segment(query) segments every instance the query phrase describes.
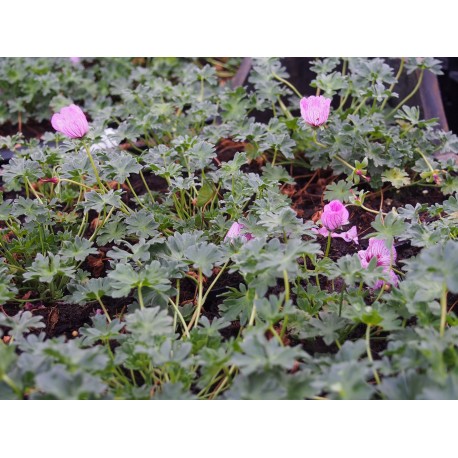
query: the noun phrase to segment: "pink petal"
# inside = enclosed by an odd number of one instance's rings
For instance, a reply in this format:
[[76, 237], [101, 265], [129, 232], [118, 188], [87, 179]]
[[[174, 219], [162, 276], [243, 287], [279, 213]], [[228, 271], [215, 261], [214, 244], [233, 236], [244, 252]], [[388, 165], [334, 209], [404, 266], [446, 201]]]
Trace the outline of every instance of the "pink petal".
[[55, 130], [62, 133], [70, 138], [81, 138], [88, 132], [89, 126], [86, 117], [80, 107], [73, 104], [69, 106], [62, 108], [59, 113], [54, 114], [51, 120], [52, 125]]
[[323, 236], [326, 237], [329, 235], [329, 231], [323, 226], [318, 229], [314, 228], [312, 228], [312, 230], [313, 232]]
[[336, 238], [342, 238], [344, 241], [349, 242], [354, 242], [355, 244], [359, 244], [359, 243], [356, 226], [351, 227], [348, 231], [340, 233], [332, 233], [331, 237]]
[[323, 212], [321, 216], [321, 221], [324, 226], [331, 231], [332, 231], [348, 223], [349, 213], [343, 203], [337, 200], [333, 200], [328, 204], [324, 206]]
[[323, 125], [327, 120], [329, 116], [331, 100], [325, 97], [321, 96], [311, 96], [307, 98], [305, 97], [301, 99], [300, 104], [301, 114], [305, 122], [313, 127], [317, 127]]
[[231, 226], [224, 239], [225, 242], [228, 239], [232, 239], [240, 236], [241, 232], [241, 231], [243, 228], [244, 227], [243, 224], [239, 224], [238, 222], [234, 222]]

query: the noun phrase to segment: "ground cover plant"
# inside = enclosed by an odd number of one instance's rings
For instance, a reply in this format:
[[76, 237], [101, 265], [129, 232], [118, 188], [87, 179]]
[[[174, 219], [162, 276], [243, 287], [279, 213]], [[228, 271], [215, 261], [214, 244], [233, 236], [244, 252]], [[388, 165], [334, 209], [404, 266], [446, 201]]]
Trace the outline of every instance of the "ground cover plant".
[[[440, 62], [432, 58], [403, 58], [388, 61], [380, 58], [316, 59], [309, 63], [315, 75], [307, 94], [299, 93], [279, 58], [255, 59], [247, 81], [236, 88], [231, 81], [242, 59], [93, 59], [0, 59], [0, 147], [11, 152], [1, 167], [2, 195], [0, 210], [0, 399], [454, 399], [458, 397], [458, 319], [453, 310], [458, 300], [458, 217], [457, 136], [437, 128], [437, 120], [423, 120], [420, 107], [410, 105], [426, 71], [440, 74]], [[404, 93], [396, 92], [404, 74], [415, 74], [418, 82]]]

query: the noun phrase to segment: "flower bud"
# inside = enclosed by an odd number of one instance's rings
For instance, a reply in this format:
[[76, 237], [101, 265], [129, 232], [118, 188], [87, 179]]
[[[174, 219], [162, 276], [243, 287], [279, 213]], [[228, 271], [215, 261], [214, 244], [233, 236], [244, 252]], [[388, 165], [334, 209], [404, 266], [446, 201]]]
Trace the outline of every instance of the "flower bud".
[[248, 241], [254, 238], [254, 236], [250, 233], [244, 233], [242, 230], [244, 229], [244, 225], [240, 223], [236, 222], [234, 222], [231, 226], [224, 239], [224, 241], [231, 240], [235, 238], [242, 237], [243, 237]]
[[325, 206], [321, 217], [321, 221], [324, 227], [330, 231], [333, 231], [338, 228], [348, 223], [349, 213], [343, 203], [338, 200], [334, 200]]
[[51, 178], [43, 178], [38, 180], [38, 181], [40, 184], [45, 183], [49, 183], [58, 184], [59, 182], [59, 178], [57, 177], [53, 177]]

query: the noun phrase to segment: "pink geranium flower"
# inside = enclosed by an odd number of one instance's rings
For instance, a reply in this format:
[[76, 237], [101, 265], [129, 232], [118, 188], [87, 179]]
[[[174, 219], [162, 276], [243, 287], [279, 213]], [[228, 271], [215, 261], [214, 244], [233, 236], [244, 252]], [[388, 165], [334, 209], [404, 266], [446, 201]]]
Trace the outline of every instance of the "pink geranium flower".
[[242, 237], [243, 237], [248, 241], [254, 238], [252, 234], [250, 233], [244, 233], [243, 230], [245, 226], [243, 224], [236, 222], [234, 222], [231, 226], [224, 239], [224, 241], [231, 240], [235, 238]]
[[313, 127], [318, 127], [322, 125], [327, 122], [329, 116], [330, 110], [331, 99], [321, 96], [312, 96], [308, 97], [305, 97], [300, 100], [300, 108], [302, 117], [306, 123]]
[[334, 231], [344, 225], [349, 223], [349, 213], [345, 206], [338, 200], [333, 200], [328, 204], [324, 206], [323, 212], [321, 216], [321, 221], [324, 227], [330, 231]]
[[348, 231], [337, 233], [334, 231], [340, 227], [349, 223], [349, 212], [340, 200], [334, 200], [325, 206], [321, 218], [322, 227], [318, 229], [313, 229], [313, 231], [325, 237], [331, 235], [332, 238], [341, 238], [347, 242], [354, 242], [355, 244], [359, 244], [357, 230], [357, 226], [352, 226]]
[[80, 63], [81, 59], [80, 57], [71, 57], [68, 59], [72, 62], [71, 63], [75, 64], [75, 65]]
[[[394, 246], [389, 249], [386, 245], [385, 241], [380, 239], [372, 238], [369, 241], [369, 247], [365, 250], [360, 250], [358, 254], [362, 267], [366, 269], [374, 256], [377, 260], [377, 266], [383, 267], [383, 271], [391, 277], [389, 283], [397, 286], [399, 280], [397, 276], [393, 271], [391, 267], [395, 263], [397, 256], [396, 250]], [[382, 287], [385, 282], [381, 280], [374, 285], [375, 289]]]
[[69, 106], [62, 108], [60, 112], [53, 115], [51, 121], [52, 127], [57, 131], [62, 133], [68, 137], [73, 139], [78, 138], [82, 138], [89, 131], [89, 126], [86, 117], [80, 107], [73, 104]]

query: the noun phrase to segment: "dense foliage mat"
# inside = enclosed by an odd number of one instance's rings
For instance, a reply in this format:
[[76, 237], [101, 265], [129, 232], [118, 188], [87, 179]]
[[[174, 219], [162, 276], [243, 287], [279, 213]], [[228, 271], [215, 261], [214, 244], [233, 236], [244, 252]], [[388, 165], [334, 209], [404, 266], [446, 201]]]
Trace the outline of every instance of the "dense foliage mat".
[[[279, 59], [255, 59], [246, 86], [233, 88], [230, 81], [241, 59], [0, 59], [0, 145], [15, 154], [1, 166], [2, 192], [0, 215], [0, 399], [458, 399], [458, 319], [453, 310], [458, 300], [458, 183], [456, 159], [458, 137], [437, 129], [436, 120], [423, 120], [420, 108], [408, 105], [427, 70], [440, 74], [440, 62], [434, 59], [400, 59], [391, 67], [383, 58], [318, 59], [310, 63], [315, 75], [309, 94], [299, 94]], [[405, 94], [396, 94], [397, 83], [404, 73], [416, 73], [418, 83]]]

